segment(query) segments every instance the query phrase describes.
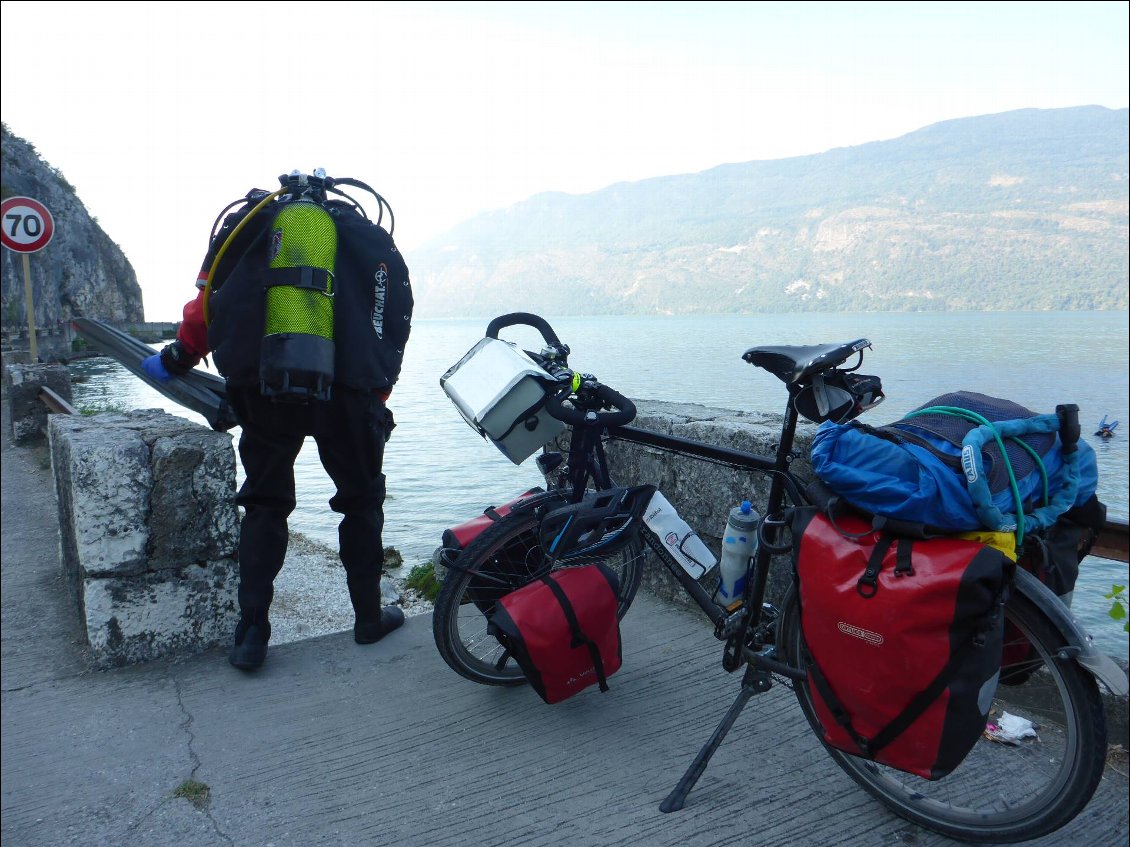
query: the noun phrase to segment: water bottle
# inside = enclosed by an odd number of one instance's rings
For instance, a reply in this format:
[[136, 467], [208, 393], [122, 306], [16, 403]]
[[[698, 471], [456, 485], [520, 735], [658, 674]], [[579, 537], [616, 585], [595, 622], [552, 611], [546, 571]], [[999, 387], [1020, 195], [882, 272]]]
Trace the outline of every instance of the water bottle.
[[715, 599], [729, 611], [736, 609], [740, 604], [745, 587], [749, 560], [755, 550], [759, 516], [749, 501], [744, 501], [730, 511], [723, 535], [720, 565], [720, 578]]

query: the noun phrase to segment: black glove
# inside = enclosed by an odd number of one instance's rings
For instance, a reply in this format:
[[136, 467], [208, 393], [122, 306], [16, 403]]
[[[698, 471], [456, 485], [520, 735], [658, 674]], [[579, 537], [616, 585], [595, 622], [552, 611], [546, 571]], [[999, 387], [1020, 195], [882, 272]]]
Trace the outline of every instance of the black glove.
[[392, 412], [386, 405], [383, 424], [385, 432], [385, 441], [388, 442], [391, 437], [392, 432], [396, 425]]
[[200, 357], [190, 354], [178, 339], [163, 348], [160, 353], [160, 360], [170, 374], [177, 376], [182, 376], [190, 371], [200, 361]]

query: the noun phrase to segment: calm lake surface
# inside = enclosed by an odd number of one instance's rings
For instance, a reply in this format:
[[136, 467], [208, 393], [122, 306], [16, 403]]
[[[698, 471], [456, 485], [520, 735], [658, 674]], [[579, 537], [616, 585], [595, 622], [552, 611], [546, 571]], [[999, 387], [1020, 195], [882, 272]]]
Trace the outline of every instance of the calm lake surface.
[[[831, 343], [866, 338], [873, 343], [861, 371], [881, 376], [887, 399], [863, 418], [874, 426], [887, 423], [940, 394], [964, 389], [1010, 399], [1039, 413], [1052, 412], [1059, 402], [1079, 405], [1084, 435], [1099, 456], [1099, 495], [1113, 516], [1127, 518], [1130, 369], [1130, 324], [1127, 312], [988, 313], [871, 313], [729, 316], [547, 318], [571, 351], [570, 364], [636, 399], [689, 402], [744, 411], [781, 412], [786, 396], [779, 380], [741, 360], [742, 352], [754, 345]], [[430, 558], [443, 530], [542, 481], [530, 461], [516, 467], [466, 425], [439, 385], [439, 377], [483, 337], [489, 318], [415, 321], [400, 380], [389, 403], [399, 424], [387, 448], [385, 470], [388, 477], [385, 542], [401, 551], [410, 565]], [[201, 417], [165, 399], [112, 360], [99, 358], [71, 364], [76, 407], [158, 408], [204, 423]], [[1115, 584], [1127, 585], [1127, 565], [1088, 557], [1076, 589], [1074, 611], [1105, 649], [1126, 655], [1127, 635], [1107, 615], [1110, 603], [1101, 597]], [[326, 505], [334, 491], [310, 440], [295, 465], [299, 502], [291, 528], [335, 548], [337, 517]], [[540, 336], [527, 327], [512, 327], [500, 334], [528, 349], [540, 349]], [[1102, 417], [1120, 421], [1114, 440], [1091, 436]]]

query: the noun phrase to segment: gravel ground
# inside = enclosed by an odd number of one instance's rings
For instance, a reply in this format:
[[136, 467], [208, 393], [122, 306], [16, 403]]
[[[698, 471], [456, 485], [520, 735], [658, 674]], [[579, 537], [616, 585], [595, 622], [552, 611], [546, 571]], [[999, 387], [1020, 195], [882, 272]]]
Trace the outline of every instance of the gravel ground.
[[[352, 629], [353, 613], [348, 594], [345, 575], [336, 550], [292, 531], [284, 566], [274, 583], [275, 593], [271, 610], [272, 644], [281, 644]], [[403, 585], [413, 565], [406, 563], [400, 567], [389, 571], [382, 581], [382, 598], [385, 603], [399, 603], [408, 617], [429, 613], [433, 605]]]

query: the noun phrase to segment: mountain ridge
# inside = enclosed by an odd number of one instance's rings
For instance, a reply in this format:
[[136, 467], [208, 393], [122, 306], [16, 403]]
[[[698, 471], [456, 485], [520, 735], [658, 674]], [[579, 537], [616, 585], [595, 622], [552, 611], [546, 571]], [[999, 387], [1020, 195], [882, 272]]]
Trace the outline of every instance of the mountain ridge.
[[1127, 305], [1128, 168], [1126, 111], [1086, 106], [1051, 110], [1028, 109], [937, 123], [895, 139], [786, 159], [723, 164], [700, 172], [617, 183], [588, 194], [541, 193], [508, 208], [480, 214], [421, 246], [408, 257], [420, 316], [451, 317], [533, 310], [562, 314], [677, 314], [681, 313], [973, 309], [1125, 309]]

